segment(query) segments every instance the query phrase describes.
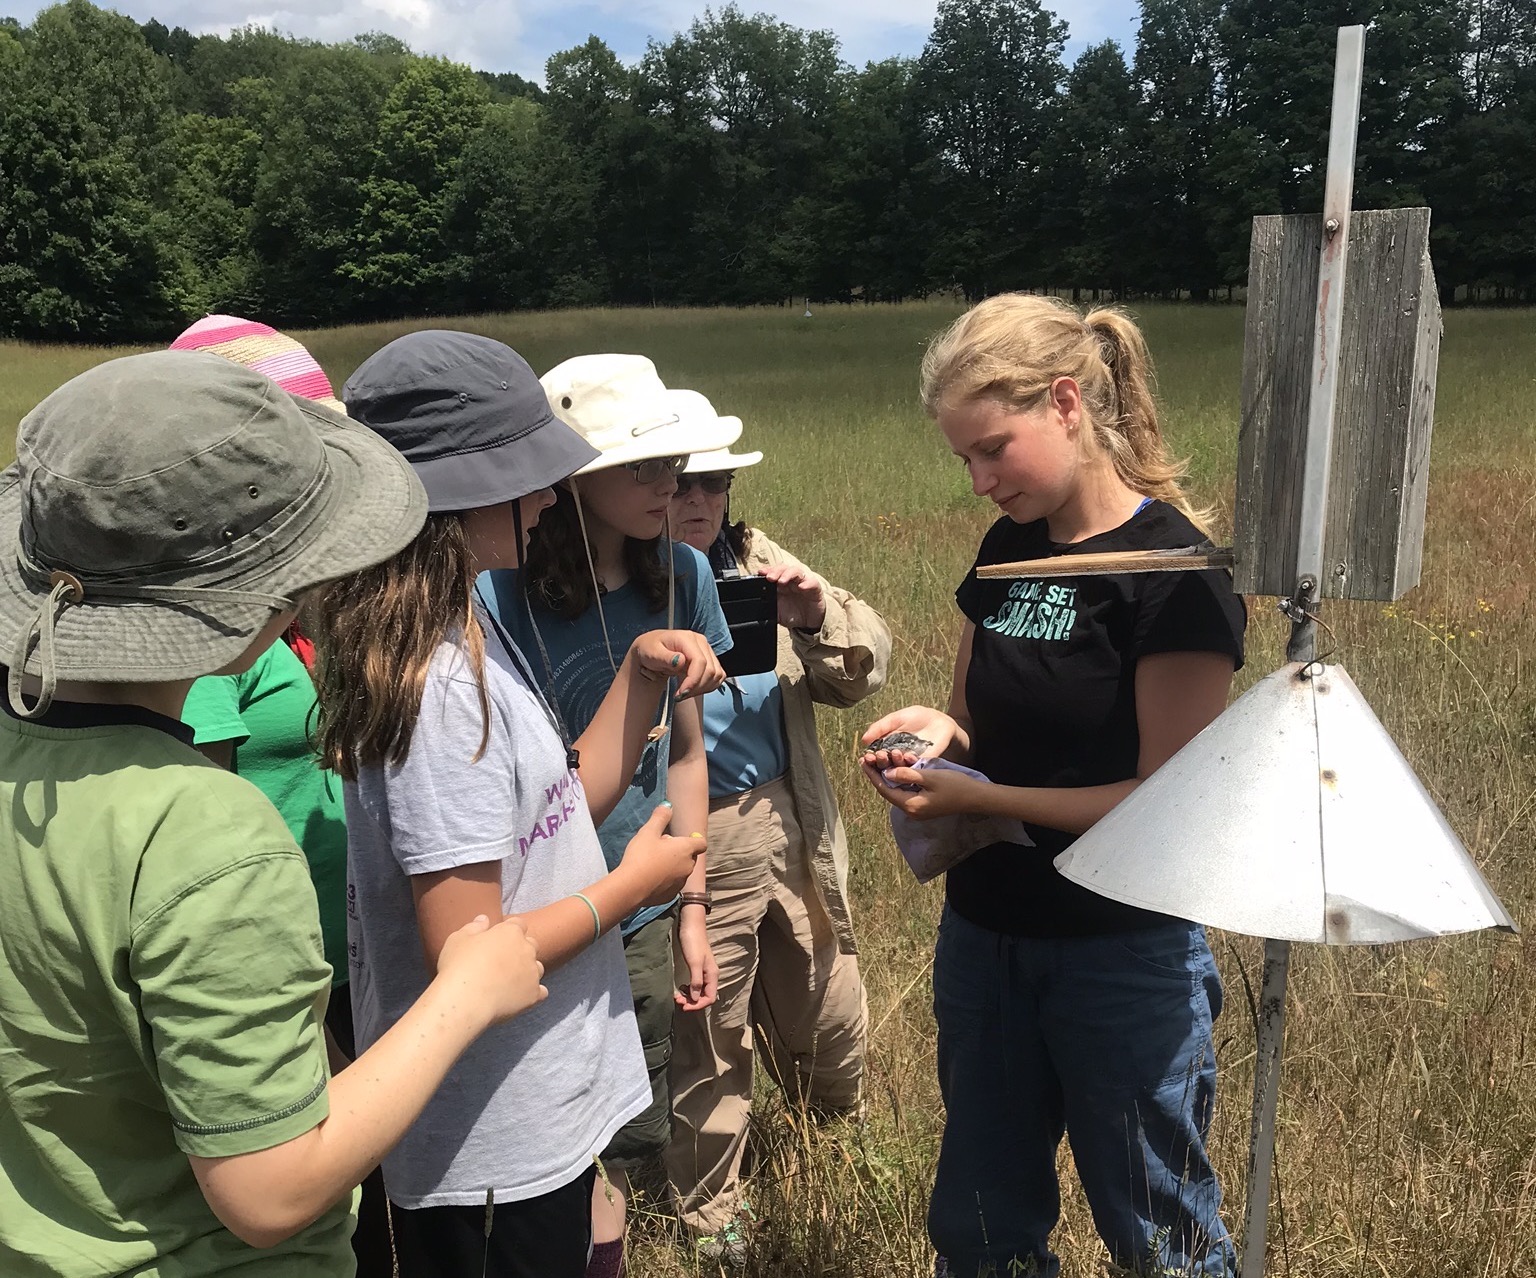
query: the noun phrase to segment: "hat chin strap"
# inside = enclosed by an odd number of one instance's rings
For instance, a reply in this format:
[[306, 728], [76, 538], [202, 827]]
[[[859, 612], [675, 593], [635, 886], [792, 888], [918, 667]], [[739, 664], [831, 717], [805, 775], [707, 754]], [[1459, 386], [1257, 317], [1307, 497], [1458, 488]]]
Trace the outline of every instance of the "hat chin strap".
[[[66, 574], [54, 574], [54, 584], [31, 622], [20, 632], [9, 664], [7, 690], [10, 707], [19, 718], [28, 719], [44, 715], [53, 702], [57, 685], [55, 653], [55, 626], [57, 618], [67, 603], [80, 601], [84, 596], [78, 581]], [[40, 669], [40, 691], [34, 704], [29, 709], [22, 694], [22, 675], [35, 643]]]
[[[594, 596], [604, 640], [605, 647], [614, 675], [618, 674], [618, 665], [614, 658], [602, 602], [602, 593], [586, 528], [578, 483], [572, 482], [571, 490], [575, 503], [582, 540], [594, 589]], [[668, 577], [667, 624], [669, 630], [675, 629], [675, 563], [670, 528], [670, 502], [664, 518], [663, 536], [666, 542]], [[672, 699], [670, 691], [663, 700], [660, 720], [647, 735], [647, 742], [660, 741], [670, 730]]]
[[[49, 589], [29, 623], [20, 632], [11, 654], [7, 682], [7, 696], [12, 711], [22, 719], [38, 718], [51, 707], [58, 684], [55, 636], [56, 624], [66, 606], [83, 604], [87, 598], [122, 598], [167, 603], [196, 603], [212, 600], [262, 605], [279, 612], [294, 607], [293, 599], [262, 592], [220, 588], [109, 582], [84, 584], [76, 574], [62, 570], [46, 571], [18, 550], [18, 567], [27, 580], [48, 583]], [[30, 707], [26, 706], [21, 686], [24, 670], [34, 651], [38, 658], [40, 689], [36, 702]]]
[[[675, 628], [675, 556], [670, 529], [670, 502], [664, 520], [664, 534], [668, 564], [668, 588], [667, 621], [669, 631]], [[670, 721], [673, 698], [670, 688], [663, 699], [661, 717], [657, 725], [648, 733], [647, 740], [653, 742], [665, 737], [670, 728]]]
[[618, 672], [618, 665], [613, 655], [610, 635], [607, 626], [602, 600], [602, 591], [585, 522], [583, 507], [579, 492], [579, 485], [573, 481], [570, 490], [574, 500], [582, 542], [594, 590], [594, 599], [598, 613], [606, 651], [613, 672], [616, 676]]

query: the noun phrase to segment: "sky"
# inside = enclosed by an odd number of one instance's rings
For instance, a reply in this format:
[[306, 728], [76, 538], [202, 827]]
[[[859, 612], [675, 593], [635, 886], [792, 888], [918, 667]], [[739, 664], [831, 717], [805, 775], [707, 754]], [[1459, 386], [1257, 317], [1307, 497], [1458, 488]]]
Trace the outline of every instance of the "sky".
[[[352, 0], [327, 4], [281, 0], [109, 0], [104, 5], [144, 22], [155, 17], [169, 27], [182, 26], [196, 34], [220, 33], [248, 23], [326, 42], [342, 41], [364, 31], [379, 30], [398, 36], [418, 52], [443, 55], [486, 71], [510, 71], [542, 83], [544, 62], [552, 54], [598, 35], [627, 63], [643, 54], [648, 39], [667, 40], [705, 10], [707, 0]], [[856, 65], [890, 56], [919, 54], [933, 22], [934, 0], [737, 0], [746, 13], [763, 12], [797, 27], [831, 29], [840, 39], [844, 59]], [[1135, 39], [1138, 0], [1046, 0], [1069, 27], [1068, 62], [1086, 46], [1112, 37], [1129, 51]], [[0, 13], [30, 24], [41, 4], [0, 0]]]

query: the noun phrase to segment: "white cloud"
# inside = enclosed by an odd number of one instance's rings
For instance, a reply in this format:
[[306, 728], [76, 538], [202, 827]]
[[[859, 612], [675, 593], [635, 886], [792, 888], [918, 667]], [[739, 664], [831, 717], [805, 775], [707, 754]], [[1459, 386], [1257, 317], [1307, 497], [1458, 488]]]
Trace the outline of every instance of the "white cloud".
[[[824, 0], [737, 0], [746, 12], [766, 11], [778, 19], [804, 28], [831, 29], [839, 36], [851, 60], [858, 62], [899, 53], [916, 53], [933, 24], [938, 0], [839, 0], [835, 7]], [[1069, 51], [1112, 37], [1128, 47], [1133, 40], [1139, 0], [1046, 0], [1047, 6], [1069, 25]], [[705, 9], [705, 0], [588, 0], [584, 7], [631, 21], [651, 23], [658, 38], [683, 29]], [[551, 14], [570, 7], [559, 0], [531, 0], [530, 9]], [[707, 0], [717, 11], [725, 0]]]
[[360, 7], [370, 10], [378, 10], [390, 18], [402, 20], [418, 28], [425, 28], [429, 23], [433, 15], [433, 6], [425, 0], [384, 0], [380, 3], [365, 4]]
[[[381, 30], [397, 36], [420, 52], [443, 55], [485, 70], [510, 71], [540, 79], [547, 56], [584, 40], [590, 31], [604, 38], [624, 57], [638, 56], [647, 37], [665, 40], [703, 12], [706, 2], [719, 9], [725, 0], [489, 0], [350, 0], [328, 5], [241, 0], [108, 0], [108, 4], [142, 22], [152, 18], [196, 32], [225, 34], [238, 26], [257, 25], [327, 42], [344, 40], [364, 31]], [[834, 7], [825, 0], [738, 0], [746, 12], [764, 11], [795, 26], [832, 29], [841, 41], [845, 57], [856, 64], [897, 54], [917, 54], [932, 24], [937, 0], [840, 0]], [[1069, 56], [1088, 43], [1111, 37], [1128, 46], [1134, 40], [1136, 0], [1060, 0], [1052, 7], [1070, 26]], [[0, 13], [29, 22], [40, 6], [23, 0], [0, 0]]]

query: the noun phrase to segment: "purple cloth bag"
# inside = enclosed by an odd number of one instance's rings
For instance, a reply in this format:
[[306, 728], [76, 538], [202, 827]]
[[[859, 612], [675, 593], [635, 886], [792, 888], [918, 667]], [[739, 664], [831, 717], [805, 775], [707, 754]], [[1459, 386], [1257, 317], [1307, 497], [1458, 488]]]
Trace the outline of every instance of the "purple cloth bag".
[[[975, 813], [962, 813], [926, 820], [917, 820], [893, 806], [890, 811], [891, 830], [898, 847], [917, 880], [926, 883], [951, 869], [977, 850], [995, 843], [1004, 842], [1033, 846], [1020, 820]], [[978, 771], [942, 759], [922, 757], [912, 765], [916, 770], [935, 769], [953, 771], [984, 781], [990, 780]]]

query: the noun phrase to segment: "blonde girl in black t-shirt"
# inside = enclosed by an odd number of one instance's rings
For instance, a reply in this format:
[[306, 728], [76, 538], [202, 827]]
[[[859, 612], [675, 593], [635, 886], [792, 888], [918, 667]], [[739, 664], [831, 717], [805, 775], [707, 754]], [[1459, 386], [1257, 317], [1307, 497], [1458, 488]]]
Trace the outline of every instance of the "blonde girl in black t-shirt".
[[[931, 742], [924, 753], [967, 764], [990, 779], [913, 766], [910, 751], [867, 753], [864, 768], [880, 795], [918, 820], [967, 811], [1019, 818], [1034, 846], [999, 842], [949, 871], [934, 968], [940, 1083], [948, 1114], [928, 1220], [942, 1275], [1059, 1272], [1047, 1239], [1060, 1211], [1055, 1152], [1065, 1131], [1098, 1229], [1117, 1263], [1132, 1270], [1227, 1276], [1235, 1271], [1234, 1251], [1219, 1214], [1220, 1192], [1205, 1146], [1214, 1095], [1213, 1026], [1222, 990], [1200, 926], [1109, 902], [1061, 878], [1051, 861], [1222, 711], [1241, 655], [1245, 612], [1226, 575], [1216, 572], [983, 581], [972, 568], [955, 593], [963, 618], [948, 712], [914, 705], [870, 725], [866, 743], [902, 729]], [[1132, 320], [1114, 309], [1080, 315], [1058, 299], [1006, 294], [974, 307], [931, 344], [922, 367], [923, 405], [969, 473], [974, 493], [995, 503], [1001, 516], [984, 538], [975, 565], [1058, 555], [1190, 545], [1205, 537], [1159, 429], [1146, 344]]]

